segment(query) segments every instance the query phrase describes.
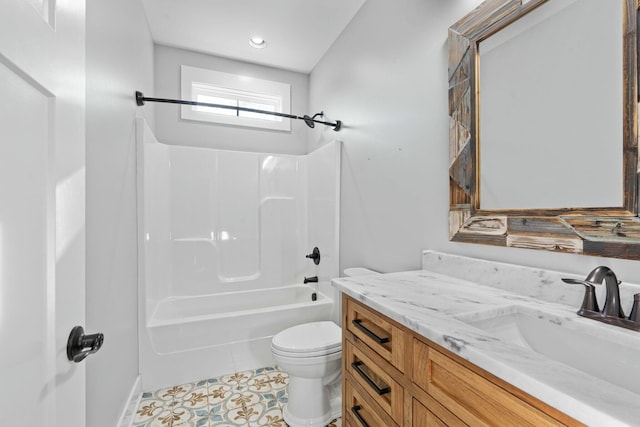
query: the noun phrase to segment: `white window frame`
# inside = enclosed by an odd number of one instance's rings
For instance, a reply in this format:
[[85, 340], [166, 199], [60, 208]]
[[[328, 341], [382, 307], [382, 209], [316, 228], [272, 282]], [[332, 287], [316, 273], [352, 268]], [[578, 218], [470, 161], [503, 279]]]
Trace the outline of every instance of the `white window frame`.
[[[197, 101], [199, 95], [209, 96], [213, 93], [220, 93], [226, 90], [233, 93], [233, 97], [241, 102], [253, 102], [272, 106], [276, 112], [290, 114], [290, 88], [289, 84], [194, 67], [181, 65], [181, 99]], [[181, 119], [218, 123], [232, 125], [286, 131], [291, 131], [291, 119], [276, 116], [264, 115], [264, 119], [251, 117], [244, 117], [240, 115], [216, 114], [204, 107], [184, 105], [181, 108]]]

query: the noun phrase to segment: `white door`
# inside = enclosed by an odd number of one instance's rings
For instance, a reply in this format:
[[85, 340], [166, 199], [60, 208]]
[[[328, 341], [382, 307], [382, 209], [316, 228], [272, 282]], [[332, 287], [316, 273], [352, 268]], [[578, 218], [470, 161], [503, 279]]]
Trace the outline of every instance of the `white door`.
[[84, 240], [85, 160], [84, 156], [85, 122], [84, 108], [85, 88], [85, 0], [0, 0], [0, 426], [35, 426], [80, 427], [85, 425], [85, 382], [83, 364], [67, 361], [66, 346], [71, 327], [84, 323]]

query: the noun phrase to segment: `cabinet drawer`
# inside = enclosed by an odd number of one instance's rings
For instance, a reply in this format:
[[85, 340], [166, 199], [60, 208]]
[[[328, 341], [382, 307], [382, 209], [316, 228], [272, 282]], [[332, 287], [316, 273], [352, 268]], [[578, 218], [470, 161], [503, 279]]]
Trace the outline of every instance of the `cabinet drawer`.
[[350, 425], [354, 427], [386, 427], [390, 425], [390, 421], [386, 423], [381, 415], [379, 415], [373, 405], [363, 398], [362, 394], [351, 385], [350, 381], [346, 380], [345, 383], [344, 397], [343, 395], [345, 412], [343, 415], [344, 420]]
[[351, 376], [384, 411], [397, 423], [402, 423], [403, 415], [403, 396], [404, 392], [403, 387], [396, 382], [389, 373], [385, 372], [383, 368], [375, 364], [365, 353], [369, 349], [353, 346], [349, 341], [345, 341], [345, 347], [343, 350], [343, 356], [345, 359], [345, 369]]
[[412, 381], [436, 399], [466, 423], [471, 425], [494, 426], [516, 425], [521, 426], [553, 426], [564, 425], [495, 384], [418, 340], [413, 339], [413, 367]]
[[402, 372], [404, 372], [405, 346], [405, 340], [404, 331], [393, 325], [382, 316], [349, 298], [348, 297], [343, 305], [346, 309], [346, 313], [345, 324], [347, 329], [382, 357]]
[[342, 425], [345, 427], [355, 427], [349, 422], [349, 418], [348, 420], [347, 415], [344, 415], [341, 420]]
[[420, 403], [417, 400], [413, 399], [412, 411], [412, 427], [448, 427], [448, 425], [443, 422], [424, 406]]

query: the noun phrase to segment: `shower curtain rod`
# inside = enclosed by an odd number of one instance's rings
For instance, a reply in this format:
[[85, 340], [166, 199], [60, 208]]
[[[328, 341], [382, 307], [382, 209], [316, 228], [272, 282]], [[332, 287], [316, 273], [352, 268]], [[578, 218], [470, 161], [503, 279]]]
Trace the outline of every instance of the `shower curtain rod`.
[[228, 109], [239, 111], [243, 111], [270, 115], [287, 118], [303, 120], [310, 128], [314, 128], [316, 123], [332, 127], [334, 131], [338, 131], [341, 129], [342, 123], [339, 119], [334, 123], [314, 119], [318, 116], [323, 117], [323, 112], [318, 113], [311, 117], [307, 115], [299, 116], [289, 114], [235, 106], [207, 103], [192, 101], [178, 100], [159, 98], [144, 97], [143, 93], [139, 91], [135, 91], [136, 104], [139, 106], [143, 106], [147, 102], [155, 102], [208, 107]]

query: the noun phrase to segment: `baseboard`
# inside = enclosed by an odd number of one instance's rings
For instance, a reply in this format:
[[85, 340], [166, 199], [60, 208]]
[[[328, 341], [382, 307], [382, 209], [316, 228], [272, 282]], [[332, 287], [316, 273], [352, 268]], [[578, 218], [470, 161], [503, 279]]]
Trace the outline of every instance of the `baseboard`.
[[117, 427], [131, 427], [141, 398], [142, 393], [141, 382], [141, 377], [142, 376], [138, 375], [135, 380], [129, 395], [122, 413], [118, 422]]

